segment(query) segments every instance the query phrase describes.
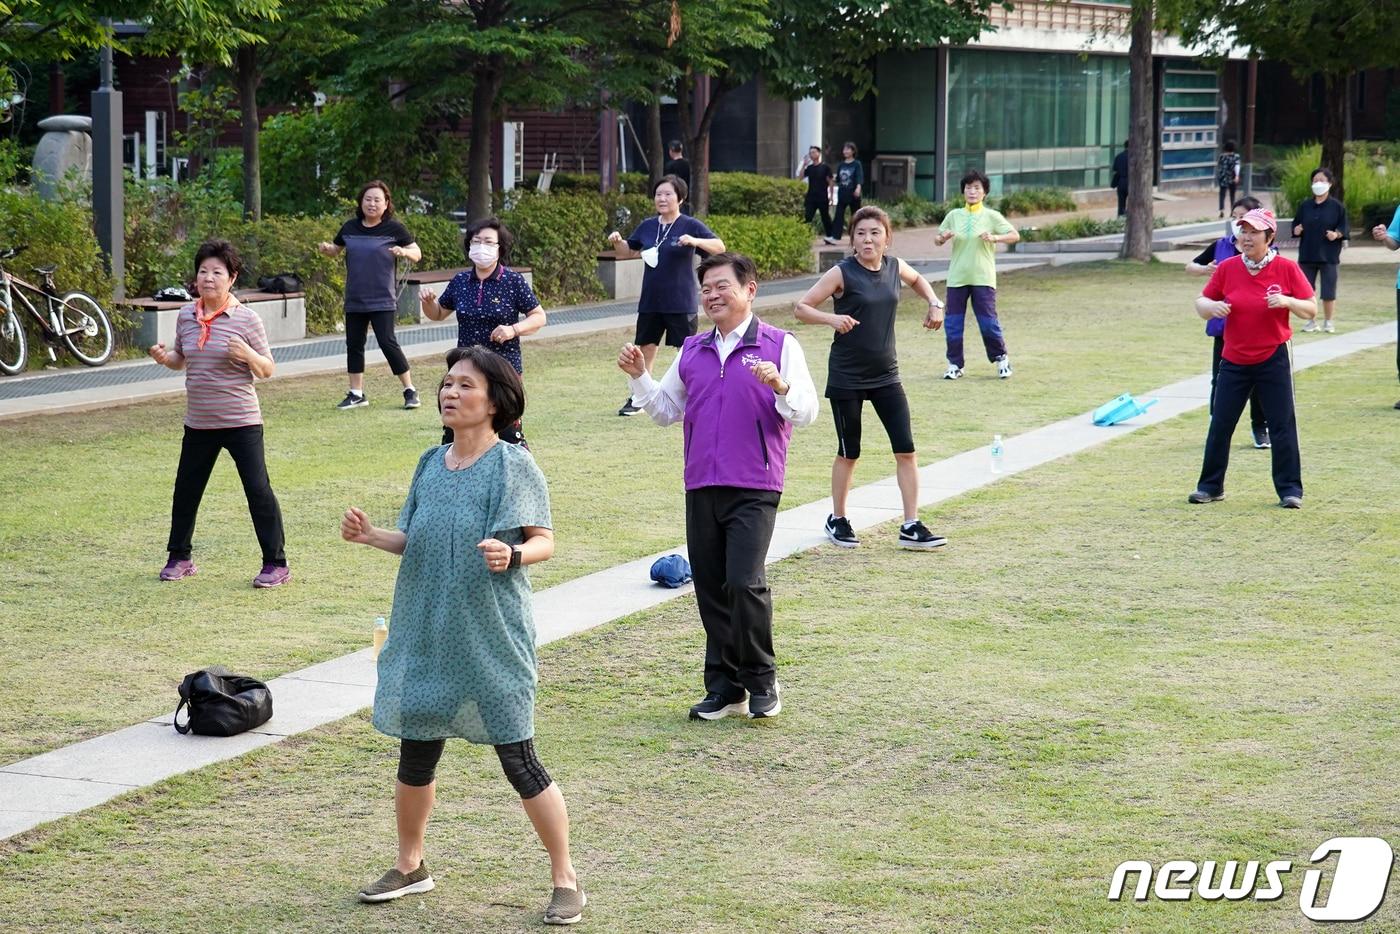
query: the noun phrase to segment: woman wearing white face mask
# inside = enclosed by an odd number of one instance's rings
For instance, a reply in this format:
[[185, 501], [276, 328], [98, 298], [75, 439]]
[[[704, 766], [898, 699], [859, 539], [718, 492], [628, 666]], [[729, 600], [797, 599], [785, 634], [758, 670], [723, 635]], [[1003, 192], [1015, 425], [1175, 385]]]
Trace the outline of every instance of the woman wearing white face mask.
[[[443, 320], [455, 312], [458, 324], [458, 347], [482, 346], [492, 350], [510, 362], [518, 374], [524, 371], [519, 338], [537, 331], [546, 324], [546, 315], [534, 293], [522, 274], [503, 265], [509, 258], [514, 236], [496, 217], [489, 217], [471, 224], [464, 236], [467, 257], [474, 269], [456, 274], [439, 297], [424, 291], [420, 298], [423, 314], [433, 320]], [[520, 423], [516, 422], [500, 432], [500, 437], [511, 443], [525, 443]], [[444, 428], [444, 443], [452, 443], [451, 428]]]
[[1323, 322], [1314, 320], [1307, 322], [1301, 330], [1310, 333], [1320, 330], [1331, 334], [1335, 329], [1334, 321], [1339, 263], [1343, 242], [1349, 239], [1349, 225], [1345, 205], [1329, 194], [1334, 180], [1329, 168], [1319, 166], [1311, 177], [1312, 197], [1298, 205], [1292, 224], [1293, 235], [1299, 238], [1298, 264], [1312, 286], [1316, 286], [1319, 274], [1321, 278], [1319, 293], [1323, 307]]
[[[679, 348], [687, 337], [696, 333], [699, 302], [698, 285], [693, 265], [696, 249], [713, 256], [726, 250], [724, 242], [699, 219], [681, 214], [680, 207], [688, 195], [688, 185], [676, 175], [665, 175], [656, 184], [653, 195], [657, 216], [644, 220], [626, 239], [616, 230], [607, 237], [619, 258], [642, 257], [645, 264], [634, 343], [640, 348], [650, 371], [663, 336], [668, 345]], [[621, 416], [631, 416], [641, 411], [629, 397], [617, 413]]]

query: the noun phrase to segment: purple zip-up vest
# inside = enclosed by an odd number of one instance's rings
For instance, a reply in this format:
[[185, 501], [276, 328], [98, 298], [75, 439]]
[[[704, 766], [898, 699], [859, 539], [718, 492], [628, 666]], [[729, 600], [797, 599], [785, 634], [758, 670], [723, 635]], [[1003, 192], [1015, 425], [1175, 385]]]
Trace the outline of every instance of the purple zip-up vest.
[[773, 390], [753, 376], [748, 369], [761, 360], [780, 365], [782, 348], [787, 332], [764, 323], [754, 316], [740, 343], [722, 365], [718, 354], [716, 330], [686, 338], [682, 351], [680, 374], [687, 396], [683, 422], [685, 454], [684, 478], [686, 491], [712, 486], [779, 491], [783, 489], [787, 449], [793, 426], [776, 411]]

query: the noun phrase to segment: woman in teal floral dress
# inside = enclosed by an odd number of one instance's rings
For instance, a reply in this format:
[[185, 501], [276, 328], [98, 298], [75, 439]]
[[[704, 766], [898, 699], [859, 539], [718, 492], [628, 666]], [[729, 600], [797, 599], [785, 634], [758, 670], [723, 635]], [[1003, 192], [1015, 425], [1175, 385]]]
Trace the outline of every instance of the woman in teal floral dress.
[[403, 556], [395, 588], [390, 635], [379, 657], [373, 720], [376, 729], [402, 740], [395, 798], [398, 833], [398, 861], [382, 878], [360, 890], [361, 901], [380, 902], [432, 889], [435, 885], [423, 861], [424, 834], [434, 800], [436, 766], [449, 736], [492, 745], [549, 855], [554, 887], [545, 922], [568, 925], [580, 919], [586, 899], [570, 860], [568, 818], [563, 796], [535, 755], [533, 719], [536, 679], [535, 637], [526, 565], [549, 559], [554, 549], [548, 493], [543, 475], [525, 448], [499, 442], [498, 431], [520, 419], [525, 404], [521, 379], [503, 358], [480, 346], [450, 350], [438, 400], [444, 426], [453, 429], [454, 442], [429, 449], [419, 461], [395, 531], [374, 527], [361, 509], [350, 507], [342, 521], [342, 537]]

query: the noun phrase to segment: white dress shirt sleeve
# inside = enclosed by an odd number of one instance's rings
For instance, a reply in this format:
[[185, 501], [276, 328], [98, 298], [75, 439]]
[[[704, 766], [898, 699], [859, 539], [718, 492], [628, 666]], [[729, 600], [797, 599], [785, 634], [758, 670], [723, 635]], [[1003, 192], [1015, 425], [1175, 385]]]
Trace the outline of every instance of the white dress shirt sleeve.
[[789, 388], [788, 394], [775, 396], [775, 406], [780, 415], [797, 427], [807, 427], [815, 421], [819, 408], [819, 398], [801, 347], [796, 338], [790, 333], [785, 336], [782, 348], [779, 371]]
[[648, 371], [636, 378], [629, 378], [629, 387], [633, 404], [645, 410], [657, 425], [666, 426], [681, 420], [685, 412], [686, 392], [680, 376], [680, 365], [684, 347], [677, 354], [668, 370], [658, 383]]

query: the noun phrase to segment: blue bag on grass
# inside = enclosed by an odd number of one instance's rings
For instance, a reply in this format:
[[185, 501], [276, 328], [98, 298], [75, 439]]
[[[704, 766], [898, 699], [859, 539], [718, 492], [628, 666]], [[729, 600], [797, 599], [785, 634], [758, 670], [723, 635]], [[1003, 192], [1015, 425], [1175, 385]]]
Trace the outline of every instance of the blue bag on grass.
[[685, 558], [677, 554], [671, 554], [657, 559], [653, 564], [650, 570], [650, 576], [653, 581], [669, 588], [679, 588], [690, 582], [692, 578], [691, 567]]

